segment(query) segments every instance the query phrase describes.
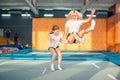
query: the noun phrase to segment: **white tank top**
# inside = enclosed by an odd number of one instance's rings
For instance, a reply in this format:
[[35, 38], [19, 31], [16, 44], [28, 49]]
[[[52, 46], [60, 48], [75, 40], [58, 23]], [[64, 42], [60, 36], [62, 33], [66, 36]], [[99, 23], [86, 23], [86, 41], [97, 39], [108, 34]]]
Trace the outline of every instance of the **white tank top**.
[[55, 47], [59, 46], [60, 39], [62, 38], [62, 34], [58, 33], [60, 34], [56, 36], [53, 34], [49, 34], [49, 39], [51, 37], [53, 40], [53, 46], [49, 46], [51, 45], [49, 43], [48, 48], [51, 47], [57, 48]]
[[79, 31], [80, 27], [82, 24], [82, 20], [75, 20], [77, 21], [68, 20], [65, 25], [67, 28], [68, 26], [68, 33], [77, 32]]

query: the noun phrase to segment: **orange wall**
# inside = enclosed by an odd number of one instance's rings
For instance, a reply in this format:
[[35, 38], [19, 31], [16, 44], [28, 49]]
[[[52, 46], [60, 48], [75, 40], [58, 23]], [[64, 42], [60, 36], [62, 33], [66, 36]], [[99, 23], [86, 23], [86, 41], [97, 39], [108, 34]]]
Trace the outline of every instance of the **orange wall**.
[[120, 53], [120, 13], [118, 14], [116, 14], [115, 17], [116, 18], [115, 23], [115, 52], [116, 52]]
[[120, 53], [120, 14], [117, 14], [107, 19], [107, 42], [108, 50], [109, 50]]
[[115, 43], [115, 17], [113, 16], [107, 19], [107, 49], [110, 50], [112, 49], [113, 50]]
[[108, 50], [115, 52], [120, 53], [120, 4], [118, 4], [120, 3], [116, 4], [109, 8], [109, 11], [113, 12], [114, 15], [111, 17], [107, 19], [107, 42]]
[[56, 18], [33, 18], [32, 25], [32, 48], [35, 50], [47, 50], [48, 42], [48, 35], [50, 32], [52, 28], [52, 26], [56, 24], [60, 26], [60, 30], [63, 34], [62, 30], [63, 32], [64, 28], [63, 30], [64, 27], [63, 27], [65, 23], [65, 19], [61, 18], [60, 19]]
[[[60, 26], [60, 30], [62, 34], [64, 30], [64, 27], [66, 20], [65, 18], [33, 18], [32, 25], [32, 49], [35, 50], [47, 50], [48, 44], [49, 43], [48, 40], [48, 35], [51, 30], [52, 26], [54, 25], [58, 25]], [[80, 44], [82, 43], [74, 44], [67, 44], [67, 45], [62, 43], [60, 44], [60, 48], [63, 50], [107, 50], [106, 29], [106, 19], [95, 19], [96, 23], [96, 25], [95, 29], [91, 32], [90, 31], [87, 35], [86, 34], [87, 38], [84, 45]], [[85, 28], [89, 27], [90, 23], [91, 22], [84, 24], [81, 26], [81, 29], [87, 29]]]

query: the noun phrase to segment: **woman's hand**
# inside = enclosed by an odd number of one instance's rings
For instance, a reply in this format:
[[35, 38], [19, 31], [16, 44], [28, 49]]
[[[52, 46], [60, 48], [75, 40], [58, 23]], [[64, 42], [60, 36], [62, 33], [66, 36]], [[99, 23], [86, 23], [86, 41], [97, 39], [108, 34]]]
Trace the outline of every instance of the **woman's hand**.
[[93, 8], [91, 11], [91, 15], [88, 19], [82, 20], [82, 24], [83, 23], [89, 22], [92, 18], [92, 15], [97, 11]]

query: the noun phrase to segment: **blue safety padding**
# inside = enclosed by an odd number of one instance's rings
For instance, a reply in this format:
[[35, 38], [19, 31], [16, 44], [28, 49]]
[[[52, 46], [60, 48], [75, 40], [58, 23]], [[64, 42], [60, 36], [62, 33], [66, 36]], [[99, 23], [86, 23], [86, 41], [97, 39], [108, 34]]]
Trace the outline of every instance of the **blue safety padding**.
[[[63, 55], [62, 53], [62, 60], [65, 61], [80, 61], [95, 60], [110, 61], [118, 65], [120, 65], [120, 54], [114, 52], [106, 51], [86, 51], [87, 52], [89, 53], [85, 54], [84, 53], [85, 51], [66, 51], [62, 51]], [[26, 48], [28, 49], [24, 49], [17, 52], [7, 53], [9, 54], [0, 54], [0, 59], [6, 59], [17, 60], [21, 59], [19, 60], [51, 60], [51, 56], [53, 55], [49, 54], [28, 54], [31, 52], [41, 52], [45, 53], [49, 51], [37, 51], [30, 49], [32, 48]], [[78, 53], [80, 52], [80, 54], [75, 54], [75, 52], [79, 52]], [[56, 60], [58, 60], [58, 57], [56, 57]], [[98, 52], [100, 53], [102, 54], [98, 54]], [[65, 52], [66, 52], [68, 53], [66, 54]], [[90, 54], [93, 53], [95, 54]]]

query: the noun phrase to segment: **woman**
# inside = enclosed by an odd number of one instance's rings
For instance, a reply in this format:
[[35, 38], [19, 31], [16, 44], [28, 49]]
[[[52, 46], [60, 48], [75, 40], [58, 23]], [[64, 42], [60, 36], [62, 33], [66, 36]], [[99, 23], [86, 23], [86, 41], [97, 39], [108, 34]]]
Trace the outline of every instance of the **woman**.
[[62, 37], [59, 31], [59, 26], [58, 25], [54, 25], [52, 28], [52, 30], [49, 35], [49, 40], [50, 42], [48, 48], [52, 55], [51, 64], [51, 70], [54, 71], [55, 71], [54, 65], [54, 61], [57, 54], [58, 54], [58, 69], [61, 70], [62, 70], [61, 65], [62, 56], [61, 51], [59, 48], [59, 42], [61, 41], [61, 37]]
[[[65, 25], [64, 40], [65, 43], [71, 43], [69, 44], [76, 43], [80, 42], [84, 44], [85, 39], [86, 39], [84, 35], [85, 34], [89, 32], [94, 29], [95, 23], [95, 22], [92, 18], [92, 16], [95, 12], [95, 9], [92, 9], [91, 14], [91, 15], [88, 19], [82, 20], [81, 21], [82, 17], [82, 14], [75, 10], [70, 11], [67, 18], [68, 18], [68, 19]], [[88, 22], [91, 21], [91, 24], [89, 28], [88, 29], [79, 31], [80, 27], [83, 23], [87, 23]]]

